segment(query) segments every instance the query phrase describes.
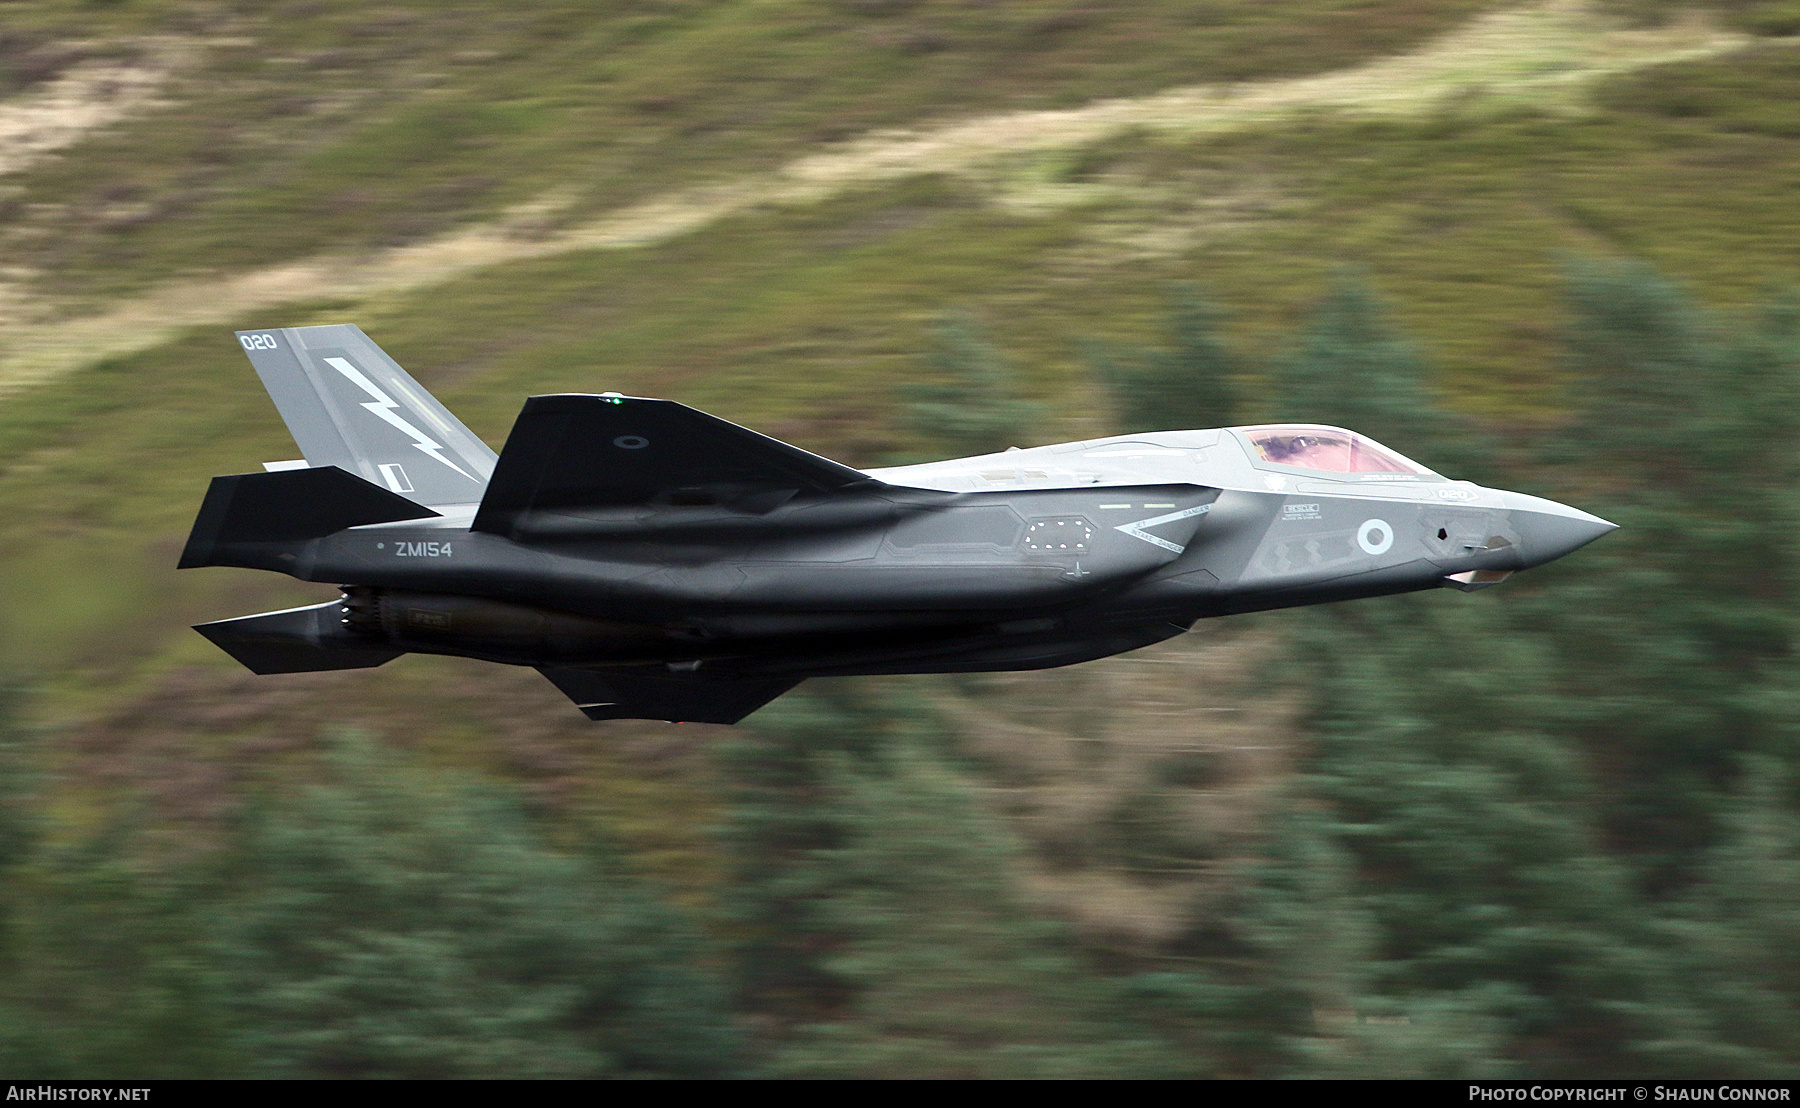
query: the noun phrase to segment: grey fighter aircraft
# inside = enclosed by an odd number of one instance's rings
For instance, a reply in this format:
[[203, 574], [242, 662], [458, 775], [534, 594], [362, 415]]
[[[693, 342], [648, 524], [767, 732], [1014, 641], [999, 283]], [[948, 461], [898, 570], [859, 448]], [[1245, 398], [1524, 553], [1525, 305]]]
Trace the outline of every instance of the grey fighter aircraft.
[[498, 457], [353, 325], [246, 331], [237, 335], [305, 457], [212, 481], [179, 565], [248, 567], [342, 586], [339, 600], [200, 625], [199, 631], [257, 674], [372, 667], [412, 651], [536, 667], [589, 717], [734, 723], [808, 677], [1039, 669], [1099, 659], [1180, 635], [1200, 618], [1435, 588], [1479, 589], [1567, 554], [1614, 528], [1610, 522], [1556, 502], [1445, 478], [1348, 429], [1300, 424], [1131, 434], [895, 468], [856, 470], [674, 402], [610, 394], [529, 398]]

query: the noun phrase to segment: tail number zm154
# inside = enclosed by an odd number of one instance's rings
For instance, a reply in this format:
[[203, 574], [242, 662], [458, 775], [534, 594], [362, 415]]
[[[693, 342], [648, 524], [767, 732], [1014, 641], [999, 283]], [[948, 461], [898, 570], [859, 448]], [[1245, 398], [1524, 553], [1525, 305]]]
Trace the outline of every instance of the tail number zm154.
[[452, 544], [448, 542], [404, 542], [395, 543], [395, 556], [404, 557], [449, 557], [453, 555]]

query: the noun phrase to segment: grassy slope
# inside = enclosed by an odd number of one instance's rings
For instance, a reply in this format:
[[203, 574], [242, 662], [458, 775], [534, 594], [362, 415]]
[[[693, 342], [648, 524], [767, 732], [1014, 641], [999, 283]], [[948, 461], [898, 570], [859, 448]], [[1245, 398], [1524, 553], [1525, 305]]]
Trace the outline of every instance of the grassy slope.
[[177, 104], [24, 176], [12, 204], [33, 230], [15, 242], [5, 263], [40, 269], [39, 287], [67, 295], [109, 295], [174, 273], [258, 265], [320, 250], [402, 243], [556, 188], [568, 194], [570, 218], [676, 186], [776, 164], [797, 151], [874, 128], [1005, 107], [1059, 106], [1188, 83], [1323, 71], [1408, 46], [1486, 5], [1480, 0], [1138, 0], [1098, 7], [1051, 0], [974, 4], [956, 0], [637, 0], [600, 6], [563, 0], [382, 4], [325, 0], [207, 7], [146, 0], [121, 6], [9, 5], [14, 21], [68, 34], [118, 37], [167, 30], [211, 36], [203, 64], [176, 84]]
[[[1608, 109], [1583, 117], [1460, 115], [1419, 125], [1316, 124], [1186, 146], [1117, 143], [1082, 170], [1141, 184], [1257, 174], [1292, 197], [1284, 209], [1182, 254], [1141, 259], [1096, 245], [1094, 227], [1167, 217], [1155, 201], [1119, 200], [1037, 216], [997, 210], [957, 186], [927, 181], [863, 193], [822, 207], [748, 215], [651, 251], [575, 254], [483, 272], [436, 290], [375, 304], [305, 309], [248, 324], [354, 316], [452, 401], [481, 433], [498, 442], [523, 393], [613, 387], [681, 397], [857, 462], [905, 445], [892, 428], [887, 385], [907, 372], [929, 313], [954, 304], [986, 309], [1057, 413], [1046, 439], [1105, 428], [1072, 350], [1085, 335], [1147, 338], [1163, 280], [1199, 277], [1237, 311], [1248, 342], [1285, 326], [1331, 266], [1347, 258], [1368, 263], [1446, 367], [1446, 387], [1467, 407], [1511, 414], [1542, 408], [1556, 321], [1548, 313], [1559, 251], [1627, 250], [1649, 255], [1724, 300], [1740, 302], [1795, 271], [1800, 144], [1765, 99], [1800, 92], [1800, 51], [1776, 45], [1759, 53], [1626, 78], [1601, 92]], [[204, 477], [293, 451], [233, 349], [211, 333], [77, 376], [9, 406], [0, 420], [5, 522], [0, 524], [0, 556], [25, 594], [7, 606], [9, 655], [57, 664], [120, 644], [108, 622], [154, 595], [205, 596], [211, 587], [175, 584], [152, 565], [169, 556]], [[75, 553], [115, 587], [115, 593], [65, 573]]]
[[[1209, 5], [1143, 0], [1098, 11], [1047, 4], [787, 2], [487, 6], [483, 5], [251, 4], [10, 5], [10, 27], [117, 42], [152, 31], [211, 35], [203, 66], [178, 82], [176, 105], [83, 144], [19, 179], [11, 260], [39, 267], [41, 288], [99, 295], [194, 266], [253, 265], [321, 247], [393, 242], [555, 183], [584, 190], [574, 210], [757, 164], [870, 126], [986, 107], [1058, 104], [1212, 78], [1292, 73], [1333, 67], [1416, 42], [1478, 6], [1462, 2], [1307, 0]], [[613, 364], [648, 392], [692, 383], [684, 394], [764, 422], [818, 403], [792, 369], [823, 355], [837, 372], [825, 398], [849, 428], [821, 444], [867, 459], [885, 440], [864, 384], [884, 379], [915, 339], [896, 319], [992, 291], [993, 281], [1058, 238], [1058, 221], [998, 219], [939, 189], [906, 187], [772, 222], [743, 221], [644, 257], [570, 258], [487, 273], [408, 302], [353, 307], [431, 381], [434, 369], [487, 382], [471, 421], [498, 437], [521, 391], [584, 386], [588, 366]], [[135, 655], [142, 644], [119, 620], [168, 626], [166, 606], [202, 586], [171, 585], [161, 573], [195, 479], [268, 454], [291, 454], [262, 398], [244, 392], [234, 356], [209, 334], [6, 405], [0, 435], [18, 520], [0, 544], [19, 597], [4, 614], [5, 658], [54, 668], [90, 653]], [[493, 180], [478, 189], [467, 178], [478, 167]]]
[[[1003, 4], [810, 2], [540, 3], [133, 3], [9, 3], [4, 14], [0, 83], [28, 93], [55, 65], [7, 68], [13, 59], [55, 58], [57, 41], [86, 39], [89, 52], [130, 52], [137, 36], [172, 34], [208, 43], [170, 90], [174, 102], [13, 177], [0, 194], [0, 267], [72, 312], [104, 308], [108, 298], [185, 272], [241, 269], [310, 252], [403, 244], [556, 189], [571, 220], [664, 189], [778, 163], [797, 151], [874, 127], [982, 109], [1056, 105], [1190, 81], [1313, 72], [1409, 46], [1481, 6], [1478, 0], [1230, 0], [1204, 7], [1181, 0], [1138, 0], [1098, 10], [1030, 0]], [[170, 573], [198, 481], [292, 449], [266, 401], [246, 384], [238, 356], [213, 332], [105, 366], [0, 407], [0, 578], [0, 666], [45, 683], [50, 718], [80, 721], [64, 746], [80, 768], [65, 777], [68, 811], [82, 820], [121, 778], [177, 819], [218, 800], [221, 783], [269, 772], [324, 725], [360, 725], [520, 780], [559, 812], [602, 821], [656, 871], [688, 890], [706, 885], [708, 801], [691, 729], [615, 724], [600, 736], [532, 675], [440, 659], [277, 686], [251, 681], [181, 628], [192, 620], [310, 600], [319, 589], [245, 573]], [[294, 306], [285, 322], [355, 315], [466, 408], [474, 425], [497, 439], [521, 391], [589, 381], [594, 349], [631, 349], [646, 392], [658, 375], [645, 371], [696, 327], [764, 328], [757, 311], [822, 290], [853, 289], [859, 270], [820, 267], [780, 241], [780, 227], [734, 228], [646, 259], [581, 260], [482, 275], [434, 297], [383, 305]], [[811, 219], [840, 255], [960, 201], [900, 195]], [[859, 315], [881, 312], [883, 289], [909, 285], [916, 306], [935, 304], [945, 291], [925, 244], [885, 263], [893, 279], [864, 293]], [[957, 294], [970, 297], [1019, 250], [1003, 240], [979, 249]], [[721, 348], [686, 365], [696, 387], [740, 352]], [[797, 411], [807, 397], [764, 395], [753, 416]], [[785, 337], [765, 345], [767, 381], [783, 381]], [[712, 288], [707, 304], [685, 304], [681, 289]], [[857, 423], [880, 422], [862, 403]]]
[[[990, 320], [1052, 408], [1045, 440], [1109, 428], [1074, 350], [1090, 336], [1147, 341], [1169, 278], [1198, 279], [1235, 311], [1245, 347], [1268, 351], [1335, 264], [1367, 264], [1445, 367], [1444, 385], [1457, 403], [1504, 421], [1542, 418], [1553, 406], [1551, 297], [1559, 253], [1624, 251], [1653, 257], [1721, 303], [1741, 303], [1772, 280], [1792, 280], [1800, 237], [1800, 137], [1785, 110], [1800, 96], [1800, 50], [1769, 43], [1753, 54], [1678, 65], [1610, 82], [1576, 117], [1486, 108], [1479, 101], [1415, 125], [1348, 123], [1326, 118], [1259, 133], [1188, 143], [1137, 137], [1030, 168], [1053, 193], [1060, 184], [1080, 202], [1029, 209], [993, 203], [993, 190], [934, 178], [867, 190], [812, 208], [751, 213], [651, 250], [568, 255], [481, 272], [431, 291], [360, 304], [297, 305], [244, 326], [354, 319], [498, 444], [521, 396], [605, 388], [675, 396], [814, 448], [864, 464], [909, 445], [892, 420], [891, 386], [915, 365], [925, 322], [945, 306], [973, 306]], [[492, 667], [411, 658], [376, 675], [321, 679], [315, 699], [296, 704], [273, 692], [247, 719], [218, 721], [203, 705], [225, 693], [255, 699], [228, 661], [182, 629], [186, 623], [322, 597], [327, 590], [229, 569], [175, 574], [170, 567], [206, 477], [292, 454], [291, 442], [222, 328], [90, 369], [0, 406], [0, 666], [55, 677], [48, 706], [59, 719], [125, 714], [113, 731], [143, 740], [151, 709], [185, 680], [199, 690], [165, 713], [203, 735], [263, 734], [276, 718], [366, 717], [369, 724], [530, 779], [510, 755], [517, 723], [474, 707], [492, 697], [524, 715], [568, 710]], [[817, 140], [834, 110], [857, 126], [959, 106], [960, 46], [905, 55], [923, 75], [888, 89], [859, 86], [854, 64], [821, 78], [816, 101], [791, 93], [795, 117], [702, 129], [671, 145], [678, 114], [705, 109], [677, 98], [634, 110], [649, 118], [631, 154], [571, 148], [556, 162], [509, 161], [574, 126], [580, 112], [622, 111], [618, 103], [544, 108], [561, 120], [389, 166], [382, 143], [400, 142], [437, 96], [497, 100], [506, 81], [529, 91], [534, 73], [576, 85], [577, 35], [558, 40], [523, 22], [449, 92], [396, 94], [397, 101], [309, 141], [290, 136], [216, 164], [190, 203], [127, 231], [70, 232], [49, 283], [90, 293], [140, 283], [163, 266], [254, 264], [328, 241], [389, 242], [399, 232], [382, 221], [475, 165], [528, 165], [527, 180], [467, 194], [431, 218], [460, 218], [576, 169], [596, 205], [657, 184], [767, 162]], [[783, 36], [781, 17], [911, 27], [939, 9], [917, 6], [698, 5], [657, 16], [635, 42], [669, 79], [714, 89], [731, 76], [727, 62], [743, 55], [709, 47], [716, 69], [685, 75], [667, 59], [736, 34], [770, 49], [829, 49], [808, 32]], [[1117, 23], [1059, 30], [1039, 63], [1095, 59], [1079, 80], [1034, 84], [1001, 76], [968, 91], [968, 103], [1029, 105], [1096, 93], [1143, 91], [1200, 65], [1180, 46], [1131, 57]], [[631, 813], [634, 842], [690, 859], [705, 805], [684, 791], [682, 776], [621, 769], [571, 735], [549, 744], [602, 809]], [[204, 99], [75, 150], [29, 177], [29, 187], [81, 197], [109, 172], [178, 180]], [[1291, 57], [1275, 51], [1257, 73], [1340, 63], [1380, 37], [1332, 44], [1343, 53], [1319, 55], [1292, 15], [1324, 5], [1263, 6], [1232, 33], [1300, 43]], [[1467, 5], [1392, 5], [1371, 10], [1398, 42]], [[307, 201], [377, 184], [369, 201], [326, 211]], [[261, 228], [238, 254], [199, 245], [224, 242], [234, 228]], [[1141, 21], [1176, 5], [1121, 5]], [[442, 62], [467, 41], [436, 44]]]

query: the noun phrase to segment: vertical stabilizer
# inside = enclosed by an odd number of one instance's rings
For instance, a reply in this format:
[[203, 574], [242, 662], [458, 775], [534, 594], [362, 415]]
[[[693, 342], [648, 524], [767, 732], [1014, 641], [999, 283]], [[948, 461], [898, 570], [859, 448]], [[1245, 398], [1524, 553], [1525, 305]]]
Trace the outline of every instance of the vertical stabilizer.
[[435, 506], [479, 503], [495, 466], [495, 454], [353, 324], [237, 332], [237, 337], [310, 466], [337, 466], [415, 502]]

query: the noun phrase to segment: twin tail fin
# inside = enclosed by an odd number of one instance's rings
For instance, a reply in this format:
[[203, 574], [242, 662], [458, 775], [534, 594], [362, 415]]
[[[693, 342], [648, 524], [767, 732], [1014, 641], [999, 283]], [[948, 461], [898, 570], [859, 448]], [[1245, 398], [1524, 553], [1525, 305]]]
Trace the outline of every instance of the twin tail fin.
[[335, 466], [392, 492], [431, 506], [474, 504], [482, 499], [497, 456], [355, 325], [332, 325], [237, 332], [237, 338], [311, 467]]

